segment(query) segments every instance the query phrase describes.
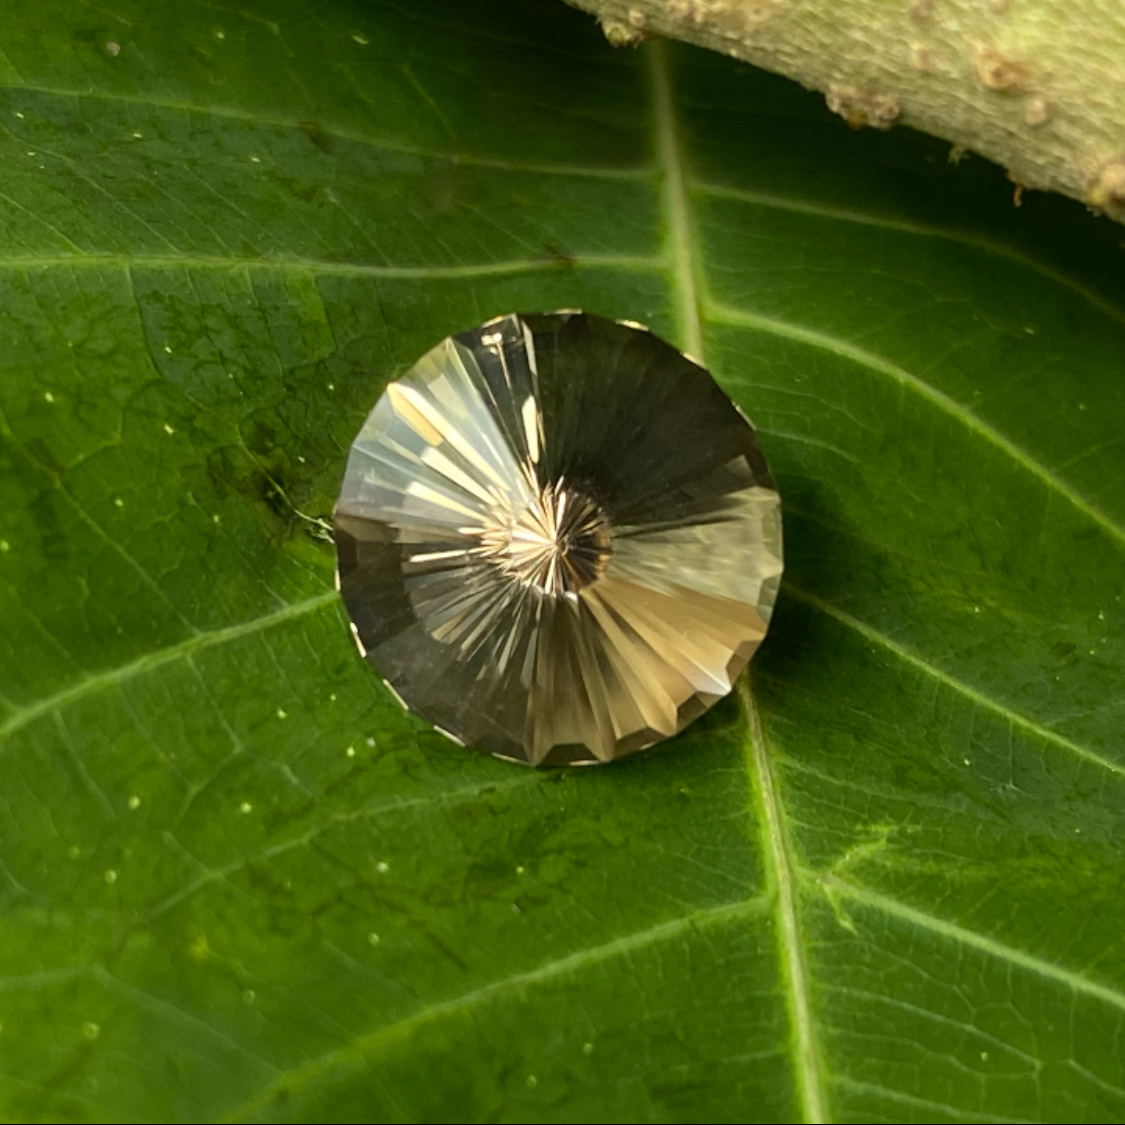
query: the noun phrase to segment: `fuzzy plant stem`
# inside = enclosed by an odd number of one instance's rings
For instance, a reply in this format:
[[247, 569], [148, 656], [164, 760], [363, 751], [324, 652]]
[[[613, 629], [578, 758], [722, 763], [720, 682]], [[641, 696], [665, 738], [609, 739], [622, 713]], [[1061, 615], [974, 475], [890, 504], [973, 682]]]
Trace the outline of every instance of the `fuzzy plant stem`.
[[566, 0], [596, 15], [611, 42], [626, 46], [654, 33], [705, 46], [785, 75], [824, 93], [829, 107], [853, 125], [886, 128], [901, 122], [997, 161], [1021, 187], [1063, 192], [1118, 220], [1125, 221], [1125, 0]]

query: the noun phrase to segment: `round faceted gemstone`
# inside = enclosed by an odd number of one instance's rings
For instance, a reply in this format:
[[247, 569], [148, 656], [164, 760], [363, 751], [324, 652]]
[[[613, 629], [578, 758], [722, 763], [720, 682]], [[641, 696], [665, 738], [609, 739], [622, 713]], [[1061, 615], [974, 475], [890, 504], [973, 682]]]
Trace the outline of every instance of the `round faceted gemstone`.
[[726, 693], [764, 636], [782, 573], [780, 503], [753, 429], [704, 369], [643, 328], [579, 313], [507, 316], [443, 341], [385, 390], [351, 448], [335, 518], [339, 585], [361, 651], [407, 706], [465, 745], [537, 765], [609, 761], [672, 736]]

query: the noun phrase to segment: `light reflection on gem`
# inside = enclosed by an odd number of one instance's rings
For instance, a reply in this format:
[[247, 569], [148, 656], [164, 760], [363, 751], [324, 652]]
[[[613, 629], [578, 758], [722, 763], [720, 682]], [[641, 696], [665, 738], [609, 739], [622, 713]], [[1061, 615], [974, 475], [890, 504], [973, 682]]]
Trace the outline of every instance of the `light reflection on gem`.
[[440, 343], [382, 395], [352, 446], [335, 517], [339, 585], [361, 651], [402, 701], [456, 741], [533, 765], [610, 761], [673, 735], [725, 694], [766, 633], [782, 570], [780, 502], [752, 428], [703, 369], [643, 329], [583, 313], [504, 317]]

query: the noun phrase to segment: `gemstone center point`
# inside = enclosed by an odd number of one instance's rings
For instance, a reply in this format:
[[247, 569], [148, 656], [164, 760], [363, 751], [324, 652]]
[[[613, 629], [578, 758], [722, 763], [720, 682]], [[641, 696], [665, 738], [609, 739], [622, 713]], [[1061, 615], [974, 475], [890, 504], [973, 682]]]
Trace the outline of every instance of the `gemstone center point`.
[[576, 593], [597, 579], [605, 569], [611, 554], [611, 534], [609, 521], [600, 506], [589, 496], [561, 480], [543, 487], [524, 505], [483, 535], [484, 556], [506, 575], [547, 595], [560, 596]]

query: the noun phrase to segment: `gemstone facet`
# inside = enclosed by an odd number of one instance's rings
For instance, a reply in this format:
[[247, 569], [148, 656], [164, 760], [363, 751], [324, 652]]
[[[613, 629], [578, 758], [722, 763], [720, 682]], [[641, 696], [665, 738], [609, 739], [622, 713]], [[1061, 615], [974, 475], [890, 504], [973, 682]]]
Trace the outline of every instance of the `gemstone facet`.
[[408, 707], [465, 745], [536, 765], [605, 762], [672, 736], [727, 693], [765, 634], [782, 573], [780, 501], [752, 427], [703, 368], [639, 326], [566, 312], [501, 318], [442, 341], [381, 396], [352, 446], [334, 518], [340, 588], [360, 650]]

